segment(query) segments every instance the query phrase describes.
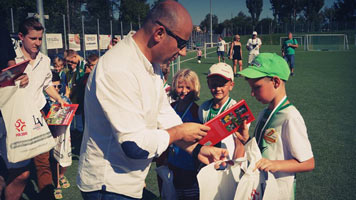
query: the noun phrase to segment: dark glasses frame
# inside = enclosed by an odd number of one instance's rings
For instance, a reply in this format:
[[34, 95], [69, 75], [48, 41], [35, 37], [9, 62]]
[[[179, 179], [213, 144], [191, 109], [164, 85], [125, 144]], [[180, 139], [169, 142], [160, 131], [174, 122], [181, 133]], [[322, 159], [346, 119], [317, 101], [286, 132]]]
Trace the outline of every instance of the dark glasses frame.
[[158, 21], [156, 21], [157, 24], [164, 27], [168, 35], [169, 35], [175, 39], [176, 39], [177, 43], [177, 47], [180, 49], [181, 49], [185, 48], [189, 40], [185, 40], [181, 38], [175, 34], [173, 32], [160, 22]]

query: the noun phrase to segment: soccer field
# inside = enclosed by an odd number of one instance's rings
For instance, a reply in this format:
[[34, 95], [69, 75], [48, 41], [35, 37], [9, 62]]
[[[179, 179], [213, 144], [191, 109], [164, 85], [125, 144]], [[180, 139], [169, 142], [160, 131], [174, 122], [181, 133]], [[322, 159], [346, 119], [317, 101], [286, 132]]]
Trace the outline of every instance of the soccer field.
[[[287, 94], [290, 101], [296, 106], [303, 116], [308, 129], [309, 138], [311, 142], [316, 163], [315, 171], [297, 174], [297, 199], [351, 199], [356, 199], [354, 188], [356, 184], [356, 172], [354, 168], [356, 163], [356, 150], [353, 146], [356, 142], [355, 116], [352, 111], [356, 111], [356, 106], [354, 102], [356, 98], [356, 58], [356, 50], [353, 45], [350, 51], [330, 52], [332, 51], [308, 52], [297, 48], [295, 76], [291, 77], [287, 83]], [[206, 59], [202, 58], [202, 63], [198, 64], [195, 59], [182, 63], [180, 68], [190, 68], [198, 73], [202, 86], [199, 104], [211, 97], [206, 81], [207, 70], [211, 65], [217, 62], [217, 57], [215, 53], [210, 53]], [[246, 81], [242, 78], [238, 78], [235, 82], [235, 86], [230, 96], [236, 100], [245, 99], [255, 116], [265, 107], [255, 100], [250, 94], [250, 89]], [[73, 144], [73, 165], [67, 169], [66, 175], [71, 184], [70, 188], [63, 190], [63, 199], [82, 199], [79, 190], [75, 185], [79, 155], [78, 145]], [[144, 199], [159, 199], [158, 189], [154, 169], [154, 163], [146, 180], [147, 189], [145, 190]], [[260, 52], [276, 52], [280, 55], [280, 47], [263, 45]], [[243, 61], [245, 68], [247, 61], [247, 52], [244, 48]], [[194, 51], [181, 60], [195, 56]], [[31, 189], [30, 185], [26, 190], [27, 195]], [[251, 128], [253, 130], [256, 122], [253, 122]], [[226, 63], [233, 64], [228, 59]]]

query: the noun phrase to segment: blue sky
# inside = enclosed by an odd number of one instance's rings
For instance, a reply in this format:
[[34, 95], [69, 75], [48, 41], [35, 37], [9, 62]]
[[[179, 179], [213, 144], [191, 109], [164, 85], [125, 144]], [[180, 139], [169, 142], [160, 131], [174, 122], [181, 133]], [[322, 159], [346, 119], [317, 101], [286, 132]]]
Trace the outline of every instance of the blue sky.
[[[213, 14], [218, 15], [219, 23], [225, 20], [235, 16], [241, 11], [245, 13], [245, 14], [249, 16], [248, 10], [246, 7], [246, 0], [212, 0], [212, 10]], [[210, 13], [210, 0], [178, 0], [188, 11], [191, 15], [195, 25], [199, 25], [201, 21], [205, 18], [206, 14]], [[267, 17], [273, 17], [271, 9], [271, 5], [269, 0], [263, 0], [263, 7], [260, 19]], [[324, 6], [331, 7], [335, 1], [333, 0], [324, 0]], [[148, 3], [152, 4], [156, 0], [147, 0]]]

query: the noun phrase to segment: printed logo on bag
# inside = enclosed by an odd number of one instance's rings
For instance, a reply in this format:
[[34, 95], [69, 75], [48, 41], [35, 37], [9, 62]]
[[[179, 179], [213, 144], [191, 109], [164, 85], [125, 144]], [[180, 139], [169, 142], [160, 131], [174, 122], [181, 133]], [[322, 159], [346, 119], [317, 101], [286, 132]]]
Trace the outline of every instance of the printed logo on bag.
[[276, 143], [278, 139], [278, 135], [277, 131], [273, 128], [270, 128], [266, 130], [264, 136], [264, 140], [269, 144]]
[[39, 117], [35, 117], [33, 114], [33, 118], [35, 126], [34, 126], [33, 130], [37, 130], [41, 128], [43, 125], [43, 117], [37, 118]]
[[256, 200], [261, 199], [259, 197], [260, 193], [255, 190], [257, 189], [253, 189], [251, 193], [251, 198], [248, 199], [251, 200]]
[[25, 121], [23, 121], [20, 119], [18, 119], [15, 123], [15, 127], [18, 133], [16, 133], [16, 136], [23, 136], [27, 135], [27, 132], [25, 131], [24, 130], [26, 126], [26, 125]]

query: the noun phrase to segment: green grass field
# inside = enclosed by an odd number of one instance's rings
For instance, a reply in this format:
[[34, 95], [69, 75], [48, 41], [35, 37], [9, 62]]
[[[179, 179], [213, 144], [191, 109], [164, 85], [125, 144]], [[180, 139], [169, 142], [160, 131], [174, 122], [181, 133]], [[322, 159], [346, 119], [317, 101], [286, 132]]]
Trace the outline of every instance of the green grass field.
[[[356, 50], [353, 45], [353, 50], [337, 52], [308, 52], [298, 49], [296, 55], [296, 75], [287, 82], [287, 92], [289, 100], [299, 109], [306, 123], [316, 162], [315, 171], [297, 174], [297, 199], [344, 199], [356, 199], [354, 189], [356, 185], [356, 172], [354, 168], [356, 163], [356, 150], [353, 146], [356, 142], [355, 116], [356, 106], [355, 102], [356, 96]], [[198, 73], [202, 86], [199, 104], [211, 97], [206, 81], [207, 69], [217, 61], [216, 53], [212, 53], [205, 59], [203, 58], [202, 63], [198, 64], [195, 59], [182, 63], [181, 68], [190, 68]], [[249, 86], [243, 78], [238, 78], [235, 82], [235, 86], [230, 96], [237, 100], [245, 98], [255, 117], [264, 106], [251, 97]], [[63, 189], [64, 199], [81, 199], [80, 193], [75, 183], [77, 171], [78, 157], [78, 147], [74, 147], [73, 165], [65, 173], [72, 185], [69, 189]], [[147, 188], [144, 194], [144, 199], [158, 199], [159, 194], [154, 169], [154, 163], [146, 180]], [[280, 47], [263, 45], [260, 52], [275, 52], [280, 53]], [[243, 51], [243, 62], [245, 68], [247, 61], [247, 52]], [[186, 57], [193, 57], [196, 53], [192, 53]], [[256, 125], [254, 121], [251, 130]], [[230, 59], [226, 62], [231, 64]]]

